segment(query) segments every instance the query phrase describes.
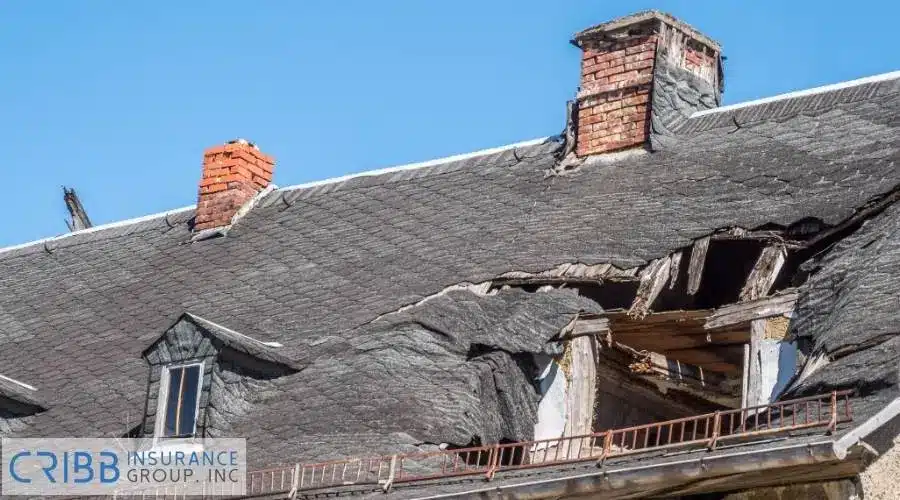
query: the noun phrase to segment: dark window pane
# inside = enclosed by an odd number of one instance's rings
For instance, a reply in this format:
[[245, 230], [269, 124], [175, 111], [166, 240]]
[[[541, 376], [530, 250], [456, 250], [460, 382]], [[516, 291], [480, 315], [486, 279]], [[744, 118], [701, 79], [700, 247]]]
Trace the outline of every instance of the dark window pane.
[[181, 407], [181, 417], [179, 420], [179, 429], [178, 434], [182, 436], [192, 435], [194, 431], [199, 384], [200, 367], [196, 365], [184, 368], [184, 380]]
[[176, 425], [183, 368], [178, 368], [169, 370], [169, 378], [168, 395], [166, 405], [164, 432], [163, 436], [172, 436], [176, 434]]

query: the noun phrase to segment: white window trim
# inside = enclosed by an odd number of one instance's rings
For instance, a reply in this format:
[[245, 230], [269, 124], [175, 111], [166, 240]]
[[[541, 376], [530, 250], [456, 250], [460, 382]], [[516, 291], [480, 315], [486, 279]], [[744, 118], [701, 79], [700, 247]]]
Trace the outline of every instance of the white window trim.
[[166, 417], [169, 392], [170, 378], [170, 371], [176, 369], [182, 369], [194, 366], [199, 366], [198, 382], [195, 414], [191, 435], [195, 436], [199, 417], [199, 411], [203, 385], [204, 369], [204, 363], [200, 362], [195, 362], [191, 363], [177, 364], [162, 367], [160, 377], [160, 384], [157, 402], [157, 409], [153, 439], [154, 447], [160, 439], [175, 439], [177, 438], [164, 436], [165, 417]]

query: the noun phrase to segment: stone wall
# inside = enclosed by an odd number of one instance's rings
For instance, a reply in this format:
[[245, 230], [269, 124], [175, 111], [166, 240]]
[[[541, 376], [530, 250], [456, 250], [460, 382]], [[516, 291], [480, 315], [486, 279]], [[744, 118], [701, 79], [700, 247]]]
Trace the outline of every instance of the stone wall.
[[900, 444], [900, 435], [894, 441], [894, 446], [885, 452], [860, 475], [862, 488], [865, 500], [892, 500], [900, 498], [900, 485], [898, 481], [900, 477]]
[[[725, 495], [721, 500], [854, 500], [863, 498], [859, 493], [859, 486], [858, 481], [851, 479], [773, 487], [758, 488]], [[883, 498], [898, 498], [895, 496]], [[870, 500], [868, 494], [865, 499]]]

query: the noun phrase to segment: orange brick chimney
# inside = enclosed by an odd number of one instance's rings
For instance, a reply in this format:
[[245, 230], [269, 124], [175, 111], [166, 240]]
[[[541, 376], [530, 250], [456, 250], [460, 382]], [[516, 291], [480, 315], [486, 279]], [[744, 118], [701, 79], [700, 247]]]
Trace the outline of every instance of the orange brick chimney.
[[[655, 128], [663, 128], [672, 121], [674, 112], [679, 116], [718, 105], [721, 92], [720, 46], [714, 41], [682, 22], [667, 14], [655, 11], [647, 11], [624, 17], [589, 28], [576, 34], [572, 43], [582, 49], [581, 75], [577, 103], [577, 139], [576, 154], [580, 157], [630, 148], [646, 144]], [[687, 87], [702, 94], [704, 85], [707, 89], [705, 102], [691, 103], [691, 93], [677, 87]]]
[[204, 151], [203, 162], [194, 226], [194, 231], [222, 227], [231, 224], [232, 218], [240, 208], [271, 183], [273, 177], [274, 161], [272, 157], [261, 152], [257, 146], [243, 139], [230, 141], [223, 145], [210, 148]]

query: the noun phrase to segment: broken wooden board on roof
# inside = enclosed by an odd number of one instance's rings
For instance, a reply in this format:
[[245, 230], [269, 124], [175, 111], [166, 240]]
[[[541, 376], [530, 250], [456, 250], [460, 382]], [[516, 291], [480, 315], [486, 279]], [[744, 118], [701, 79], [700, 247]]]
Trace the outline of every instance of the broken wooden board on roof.
[[724, 306], [717, 309], [710, 315], [705, 324], [705, 329], [715, 329], [730, 325], [745, 323], [758, 319], [788, 314], [793, 310], [796, 303], [798, 294], [795, 289], [790, 289], [773, 296]]

